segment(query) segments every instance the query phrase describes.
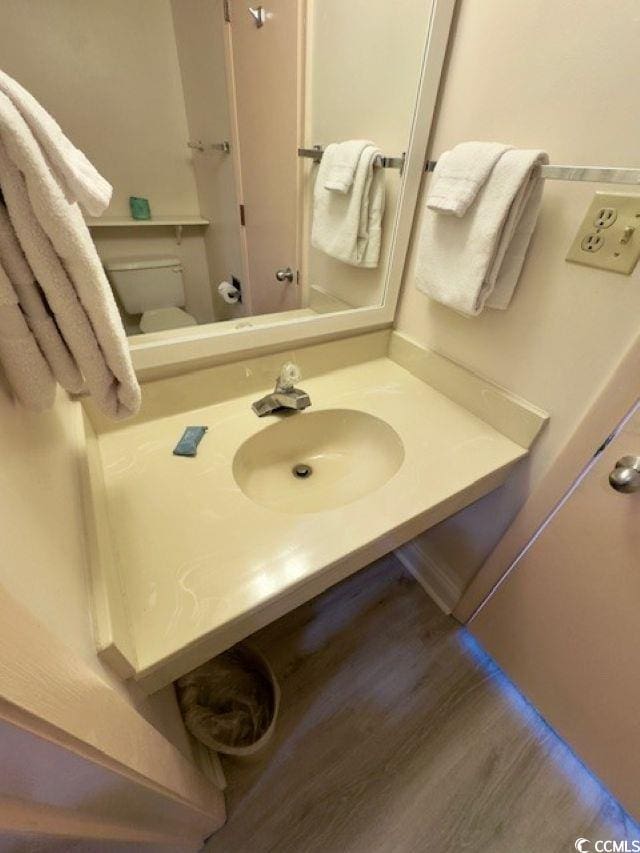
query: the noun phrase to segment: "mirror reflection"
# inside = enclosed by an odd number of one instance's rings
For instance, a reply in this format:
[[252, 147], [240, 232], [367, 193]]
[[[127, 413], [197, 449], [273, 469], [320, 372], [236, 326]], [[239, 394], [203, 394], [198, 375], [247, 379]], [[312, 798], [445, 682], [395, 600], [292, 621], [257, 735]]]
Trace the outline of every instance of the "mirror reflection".
[[129, 335], [167, 334], [186, 327], [232, 320], [241, 329], [279, 317], [311, 316], [382, 304], [405, 153], [413, 119], [430, 4], [408, 0], [401, 7], [379, 0], [269, 0], [263, 7], [239, 0], [4, 0], [0, 49], [3, 69], [31, 91], [115, 188], [112, 203], [103, 218], [88, 221]]

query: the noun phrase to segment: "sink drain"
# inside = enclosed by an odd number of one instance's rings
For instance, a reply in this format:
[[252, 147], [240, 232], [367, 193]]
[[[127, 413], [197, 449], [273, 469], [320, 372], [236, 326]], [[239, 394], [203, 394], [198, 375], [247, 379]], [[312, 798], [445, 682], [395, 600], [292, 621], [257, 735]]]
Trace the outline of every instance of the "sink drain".
[[305, 479], [311, 476], [313, 472], [312, 466], [305, 464], [301, 463], [293, 466], [292, 471], [293, 476], [299, 479]]

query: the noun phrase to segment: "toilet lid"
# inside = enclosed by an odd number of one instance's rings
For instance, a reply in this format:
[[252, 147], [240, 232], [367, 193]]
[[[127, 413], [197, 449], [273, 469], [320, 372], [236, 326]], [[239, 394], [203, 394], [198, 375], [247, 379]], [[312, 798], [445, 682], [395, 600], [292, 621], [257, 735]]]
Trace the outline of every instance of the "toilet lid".
[[148, 311], [143, 314], [140, 321], [140, 328], [143, 333], [150, 333], [165, 330], [197, 325], [196, 319], [181, 308], [175, 307], [168, 307]]

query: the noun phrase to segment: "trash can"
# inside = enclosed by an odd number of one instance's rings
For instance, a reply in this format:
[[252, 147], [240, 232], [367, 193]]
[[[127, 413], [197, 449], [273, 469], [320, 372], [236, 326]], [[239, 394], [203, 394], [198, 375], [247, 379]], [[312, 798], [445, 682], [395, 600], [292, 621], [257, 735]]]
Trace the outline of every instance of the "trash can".
[[211, 750], [240, 758], [256, 755], [268, 744], [274, 732], [280, 701], [280, 689], [274, 674], [266, 658], [252, 645], [243, 641], [180, 678], [176, 683], [177, 695], [186, 727], [193, 736]]

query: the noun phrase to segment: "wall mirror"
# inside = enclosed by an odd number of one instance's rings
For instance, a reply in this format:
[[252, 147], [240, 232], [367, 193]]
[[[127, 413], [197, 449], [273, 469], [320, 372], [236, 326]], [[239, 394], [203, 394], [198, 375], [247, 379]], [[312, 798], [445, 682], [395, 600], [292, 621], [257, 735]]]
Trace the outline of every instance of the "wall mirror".
[[[243, 0], [4, 0], [0, 50], [3, 68], [33, 92], [115, 188], [111, 206], [101, 219], [88, 222], [114, 291], [138, 366], [149, 366], [267, 343], [276, 327], [282, 341], [391, 321], [454, 1], [405, 0], [400, 4], [371, 0], [265, 0], [265, 6]], [[312, 148], [350, 140], [369, 140], [381, 154], [367, 171], [364, 151], [346, 189], [326, 189], [323, 201], [315, 189], [320, 167]], [[359, 235], [354, 253], [349, 242], [354, 220]]]

